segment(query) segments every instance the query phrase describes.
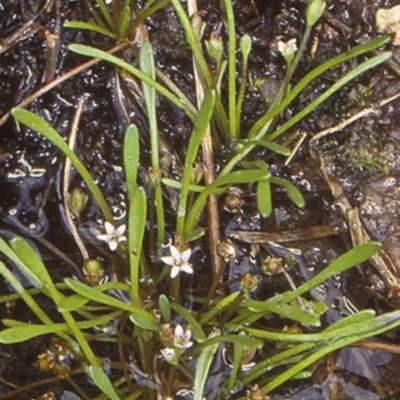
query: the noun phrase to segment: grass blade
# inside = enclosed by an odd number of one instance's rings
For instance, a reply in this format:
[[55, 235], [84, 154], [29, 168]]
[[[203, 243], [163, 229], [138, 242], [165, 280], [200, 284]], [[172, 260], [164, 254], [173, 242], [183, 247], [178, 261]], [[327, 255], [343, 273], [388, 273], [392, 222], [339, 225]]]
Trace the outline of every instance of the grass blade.
[[135, 190], [133, 198], [130, 199], [129, 216], [129, 234], [128, 241], [130, 266], [131, 288], [131, 297], [133, 306], [138, 307], [140, 302], [139, 299], [140, 292], [139, 291], [139, 285], [140, 273], [139, 268], [144, 236], [147, 213], [147, 207], [146, 196], [144, 188], [140, 187]]
[[[203, 392], [206, 382], [208, 378], [208, 373], [210, 369], [215, 353], [218, 347], [218, 343], [216, 343], [203, 349], [199, 356], [197, 360], [195, 373], [194, 386], [194, 400], [203, 400]], [[208, 339], [212, 339], [219, 336], [220, 332], [216, 330], [209, 335]]]
[[[156, 96], [155, 89], [144, 81], [142, 81], [143, 91], [148, 116], [150, 135], [151, 157], [151, 162], [154, 172], [161, 176], [160, 165], [159, 140], [160, 140], [158, 132], [156, 108]], [[157, 179], [155, 186], [155, 204], [157, 219], [157, 241], [159, 246], [161, 246], [164, 240], [165, 234], [165, 221], [163, 201], [160, 179]], [[155, 79], [155, 66], [153, 50], [150, 42], [145, 42], [140, 49], [139, 58], [140, 69], [154, 81]]]
[[76, 21], [66, 21], [63, 26], [67, 28], [80, 29], [89, 30], [93, 32], [99, 33], [106, 36], [110, 37], [114, 39], [116, 38], [114, 33], [108, 29], [100, 26], [93, 23], [88, 22]]

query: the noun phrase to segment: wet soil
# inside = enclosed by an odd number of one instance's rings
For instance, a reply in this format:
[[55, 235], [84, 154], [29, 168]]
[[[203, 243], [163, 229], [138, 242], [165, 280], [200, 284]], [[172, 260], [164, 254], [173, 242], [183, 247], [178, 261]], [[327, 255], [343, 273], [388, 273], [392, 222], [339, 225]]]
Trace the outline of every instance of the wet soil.
[[[300, 189], [306, 200], [305, 208], [299, 209], [291, 202], [283, 188], [273, 187], [274, 211], [268, 219], [260, 218], [255, 203], [255, 186], [243, 186], [243, 214], [231, 214], [223, 209], [224, 197], [220, 197], [221, 231], [224, 240], [235, 230], [277, 232], [323, 225], [337, 228], [339, 234], [273, 245], [263, 242], [255, 251], [254, 246], [242, 240], [232, 239], [237, 256], [230, 261], [226, 277], [228, 290], [237, 290], [239, 277], [251, 272], [262, 280], [253, 298], [262, 300], [287, 289], [287, 281], [281, 276], [270, 277], [260, 274], [260, 265], [268, 255], [294, 259], [289, 273], [295, 284], [301, 284], [352, 247], [347, 224], [341, 213], [316, 161], [309, 152], [308, 141], [314, 134], [336, 124], [370, 104], [399, 91], [400, 52], [388, 45], [394, 53], [392, 61], [364, 75], [344, 88], [279, 140], [282, 144], [295, 132], [307, 132], [307, 138], [291, 162], [285, 166], [283, 157], [271, 157], [265, 150], [252, 154], [253, 159], [267, 159], [272, 174], [287, 179]], [[56, 148], [37, 134], [17, 124], [10, 116], [0, 127], [0, 216], [0, 234], [8, 239], [20, 234], [38, 248], [55, 282], [77, 274], [84, 262], [66, 220], [61, 189], [64, 159]], [[128, 203], [122, 163], [122, 140], [127, 123], [133, 122], [138, 126], [141, 136], [140, 184], [150, 191], [146, 177], [149, 164], [149, 145], [147, 121], [143, 105], [126, 86], [122, 88], [128, 108], [124, 115], [118, 100], [118, 84], [126, 85], [116, 68], [99, 62], [28, 104], [28, 108], [44, 118], [64, 137], [68, 137], [78, 98], [84, 95], [85, 101], [75, 150], [99, 186], [119, 223], [125, 222]], [[360, 120], [348, 127], [319, 141], [318, 150], [325, 160], [328, 173], [340, 183], [353, 206], [359, 208], [361, 218], [371, 238], [381, 241], [399, 269], [399, 147], [400, 133], [399, 101], [394, 101], [374, 114]], [[83, 3], [76, 1], [31, 1], [3, 0], [0, 7], [0, 117], [44, 85], [87, 60], [68, 51], [67, 44], [79, 42], [107, 49], [116, 44], [112, 40], [93, 33], [63, 28], [65, 20], [88, 20], [89, 14]], [[238, 35], [249, 34], [253, 44], [249, 66], [253, 84], [247, 92], [243, 112], [242, 130], [244, 135], [266, 108], [270, 99], [284, 76], [285, 64], [277, 49], [277, 41], [300, 37], [304, 29], [305, 0], [287, 0], [271, 2], [259, 0], [234, 1]], [[354, 348], [344, 350], [315, 365], [312, 379], [289, 384], [272, 394], [277, 398], [304, 399], [395, 399], [400, 397], [395, 371], [399, 360], [394, 354]], [[336, 55], [377, 36], [374, 19], [377, 8], [394, 6], [395, 0], [338, 1], [330, 0], [322, 21], [313, 31], [311, 42], [293, 78], [294, 83], [311, 69]], [[47, 392], [52, 392], [57, 399], [73, 399], [80, 395], [69, 380], [38, 371], [36, 358], [48, 348], [51, 337], [42, 337], [19, 345], [0, 345], [0, 398], [26, 399], [41, 398]], [[171, 7], [167, 6], [145, 23], [155, 54], [157, 66], [175, 82], [191, 101], [195, 102], [190, 48], [185, 44], [182, 29]], [[313, 298], [324, 301], [329, 308], [322, 321], [326, 325], [349, 313], [347, 299], [359, 309], [371, 307], [380, 312], [392, 307], [379, 296], [370, 295], [376, 284], [374, 267], [364, 265], [367, 274], [354, 270], [327, 282], [312, 293]], [[167, 148], [179, 165], [185, 154], [191, 123], [182, 112], [160, 97], [158, 107], [160, 130]], [[78, 231], [92, 257], [101, 257], [110, 271], [113, 262], [107, 250], [93, 235], [93, 230], [101, 231], [103, 221], [101, 213], [94, 201], [90, 201], [81, 215]], [[288, 119], [363, 58], [328, 72], [311, 85], [281, 117], [281, 122]], [[193, 263], [201, 269], [194, 281], [182, 281], [186, 290], [203, 293], [211, 283], [210, 265], [206, 239], [197, 242]], [[198, 6], [206, 23], [205, 38], [224, 20], [224, 15], [215, 0], [198, 0]], [[37, 321], [20, 301], [0, 305], [0, 317], [29, 321]], [[91, 399], [99, 394], [73, 361], [72, 378]], [[172, 194], [166, 191], [167, 217], [166, 231], [172, 238], [175, 218]], [[116, 346], [102, 342], [96, 349], [97, 354], [118, 362], [120, 358]], [[221, 168], [231, 152], [229, 144], [223, 143], [215, 148], [217, 169]], [[217, 399], [218, 377], [228, 374], [230, 369], [215, 375], [209, 386], [210, 399]], [[129, 49], [118, 54], [136, 65], [138, 46], [134, 43]], [[49, 53], [49, 34], [59, 35], [60, 41], [56, 53]], [[38, 302], [56, 320], [58, 315], [45, 298], [38, 296]], [[86, 190], [79, 176], [72, 171], [70, 187]], [[0, 279], [0, 296], [10, 294], [8, 286]], [[169, 177], [179, 177], [179, 167], [165, 171]], [[397, 344], [399, 339], [396, 331], [384, 340]], [[280, 326], [282, 321], [271, 319], [270, 326]], [[16, 394], [15, 389], [25, 386], [26, 390]], [[120, 377], [116, 369], [112, 379]], [[134, 6], [140, 11], [142, 1]], [[235, 398], [245, 395], [240, 390]]]

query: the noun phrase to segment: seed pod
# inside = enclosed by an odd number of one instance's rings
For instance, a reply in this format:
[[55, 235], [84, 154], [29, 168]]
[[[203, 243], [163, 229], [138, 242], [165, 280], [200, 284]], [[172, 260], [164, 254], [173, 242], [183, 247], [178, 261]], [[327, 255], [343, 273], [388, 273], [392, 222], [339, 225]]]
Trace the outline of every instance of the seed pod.
[[268, 256], [264, 261], [261, 267], [261, 269], [264, 274], [272, 276], [280, 273], [283, 272], [282, 259], [283, 258], [277, 258]]
[[224, 241], [219, 243], [217, 246], [217, 252], [218, 256], [222, 258], [225, 262], [227, 262], [236, 255], [235, 249], [232, 243], [228, 240], [229, 241]]
[[244, 203], [244, 201], [241, 197], [242, 193], [243, 194], [242, 190], [236, 187], [231, 187], [233, 188], [230, 188], [225, 198], [224, 207], [225, 210], [231, 213], [242, 213], [242, 207]]
[[250, 388], [252, 389], [247, 391], [247, 400], [268, 400], [269, 398], [264, 392], [263, 390], [259, 388], [257, 384]]
[[241, 279], [240, 286], [242, 291], [246, 293], [250, 293], [255, 291], [257, 289], [258, 283], [258, 278], [255, 276], [248, 274], [247, 274]]
[[100, 260], [94, 259], [90, 259], [85, 262], [85, 263], [83, 267], [83, 272], [85, 276], [86, 281], [90, 284], [96, 286], [100, 284], [104, 281], [105, 277], [105, 270]]

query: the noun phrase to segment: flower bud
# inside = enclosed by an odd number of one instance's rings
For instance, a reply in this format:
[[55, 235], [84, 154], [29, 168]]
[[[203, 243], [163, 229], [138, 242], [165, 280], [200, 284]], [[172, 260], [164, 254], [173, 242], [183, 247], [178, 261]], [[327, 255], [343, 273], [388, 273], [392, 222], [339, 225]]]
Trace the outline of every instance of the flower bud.
[[326, 4], [325, 0], [310, 0], [307, 5], [306, 12], [306, 20], [307, 26], [313, 26], [319, 19], [322, 15], [325, 9], [326, 5]]
[[224, 49], [223, 43], [221, 39], [222, 38], [211, 37], [209, 40], [205, 41], [206, 49], [209, 56], [213, 59], [214, 59], [217, 65], [220, 65], [221, 62]]
[[68, 195], [68, 202], [71, 212], [78, 218], [80, 218], [80, 214], [85, 208], [87, 204], [89, 196], [80, 188], [77, 188], [77, 187], [72, 189]]
[[240, 48], [242, 53], [243, 59], [247, 59], [251, 50], [252, 42], [252, 41], [249, 35], [247, 34], [246, 34], [242, 36], [240, 40]]
[[154, 169], [151, 167], [149, 167], [148, 171], [147, 180], [151, 188], [155, 188], [159, 183], [161, 178], [160, 172], [159, 171]]

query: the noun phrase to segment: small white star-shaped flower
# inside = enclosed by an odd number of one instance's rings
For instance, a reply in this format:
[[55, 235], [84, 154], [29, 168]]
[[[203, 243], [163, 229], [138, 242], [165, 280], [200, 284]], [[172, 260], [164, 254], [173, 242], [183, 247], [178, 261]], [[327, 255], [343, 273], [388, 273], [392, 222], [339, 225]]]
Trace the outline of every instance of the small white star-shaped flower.
[[176, 357], [176, 353], [174, 348], [167, 347], [165, 348], [160, 350], [161, 353], [164, 358], [167, 362], [171, 362], [171, 361], [175, 360]]
[[182, 271], [190, 274], [193, 273], [193, 269], [190, 263], [188, 262], [191, 255], [191, 249], [189, 248], [185, 250], [181, 253], [175, 246], [171, 245], [170, 248], [170, 256], [161, 257], [161, 260], [166, 264], [172, 267], [170, 275], [172, 279], [174, 278]]
[[174, 347], [182, 349], [186, 349], [192, 346], [193, 342], [189, 339], [191, 339], [191, 332], [188, 328], [184, 333], [183, 327], [179, 324], [175, 327], [174, 334]]
[[122, 234], [124, 234], [126, 229], [126, 225], [124, 224], [120, 226], [117, 228], [113, 227], [115, 226], [106, 220], [104, 226], [106, 232], [105, 234], [101, 234], [97, 236], [97, 239], [104, 241], [107, 243], [111, 251], [115, 251], [117, 248], [119, 243], [127, 240], [127, 238]]
[[297, 50], [296, 38], [292, 38], [286, 42], [280, 41], [279, 40], [277, 44], [278, 46], [278, 50], [284, 57], [286, 56], [290, 56], [296, 52]]

